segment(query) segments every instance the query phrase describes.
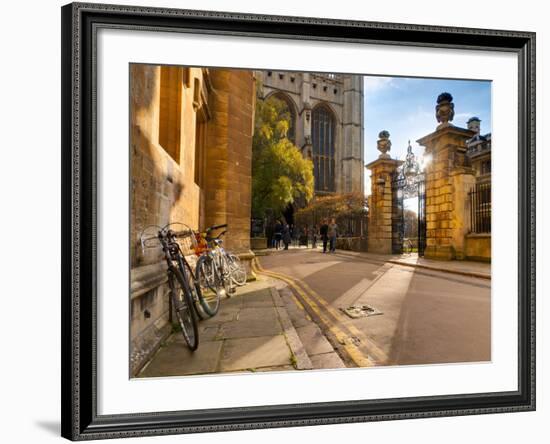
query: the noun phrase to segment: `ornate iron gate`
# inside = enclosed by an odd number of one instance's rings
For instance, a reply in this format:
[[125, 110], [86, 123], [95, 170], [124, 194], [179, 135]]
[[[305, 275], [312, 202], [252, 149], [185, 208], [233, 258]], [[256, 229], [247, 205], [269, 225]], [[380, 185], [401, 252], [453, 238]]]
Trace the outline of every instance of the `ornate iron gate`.
[[416, 159], [409, 141], [405, 163], [398, 168], [392, 180], [392, 254], [403, 254], [403, 243], [405, 239], [404, 204], [404, 199], [417, 197], [418, 201], [418, 207], [417, 216], [418, 220], [417, 229], [417, 240], [416, 245], [419, 256], [423, 256], [426, 246], [426, 197], [425, 176], [418, 161]]
[[404, 178], [401, 170], [398, 170], [392, 179], [392, 254], [399, 254], [403, 253], [404, 227], [404, 209], [403, 205], [404, 195], [403, 191], [404, 185]]

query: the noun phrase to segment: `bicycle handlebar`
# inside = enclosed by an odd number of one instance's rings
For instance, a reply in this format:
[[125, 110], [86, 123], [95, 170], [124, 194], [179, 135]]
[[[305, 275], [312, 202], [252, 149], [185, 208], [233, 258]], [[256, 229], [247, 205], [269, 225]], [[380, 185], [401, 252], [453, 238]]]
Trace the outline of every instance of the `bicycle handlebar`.
[[228, 227], [228, 225], [226, 222], [225, 224], [221, 224], [212, 226], [206, 229], [205, 231], [208, 233], [215, 230]]
[[226, 230], [222, 232], [217, 236], [216, 237], [206, 236], [205, 238], [208, 243], [209, 242], [219, 239], [221, 237], [226, 234], [227, 230]]
[[188, 237], [194, 235], [194, 232], [191, 230], [183, 230], [179, 231], [171, 231], [171, 234], [175, 237], [182, 237], [180, 238]]
[[[190, 228], [182, 230], [171, 230], [168, 226], [174, 224], [169, 224], [164, 227], [153, 225], [148, 226], [141, 232], [140, 237], [141, 248], [143, 253], [147, 248], [157, 248], [161, 246], [166, 240], [177, 238], [186, 238], [194, 236], [195, 232]], [[147, 235], [146, 230], [151, 228], [155, 228], [156, 234], [154, 235]]]

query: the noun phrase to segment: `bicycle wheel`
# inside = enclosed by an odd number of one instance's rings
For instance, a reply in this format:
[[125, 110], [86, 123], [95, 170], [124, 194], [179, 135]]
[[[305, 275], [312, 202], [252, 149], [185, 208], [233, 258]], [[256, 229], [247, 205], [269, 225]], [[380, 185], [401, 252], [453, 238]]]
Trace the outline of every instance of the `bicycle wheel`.
[[227, 298], [231, 297], [231, 295], [234, 291], [234, 284], [232, 283], [229, 264], [225, 253], [221, 253], [217, 255], [215, 262], [217, 267], [219, 271], [219, 275], [221, 280], [221, 284], [223, 287]]
[[232, 281], [235, 285], [242, 286], [246, 284], [247, 279], [247, 275], [246, 270], [244, 266], [240, 260], [239, 257], [233, 254], [227, 254], [227, 262], [229, 266], [230, 272], [230, 276]]
[[187, 261], [183, 261], [183, 265], [185, 268], [191, 295], [194, 305], [195, 310], [195, 314], [198, 316], [198, 320], [203, 320], [207, 319], [211, 317], [203, 308], [200, 301], [202, 297], [202, 291], [198, 280], [199, 279], [195, 280], [195, 275], [192, 270], [191, 267]]
[[193, 286], [189, 286], [189, 282], [185, 282], [184, 275], [177, 269], [171, 279], [171, 293], [174, 309], [185, 340], [192, 352], [197, 349], [199, 343], [198, 326], [198, 322], [193, 304], [193, 295], [191, 294]]
[[219, 308], [221, 294], [225, 292], [214, 261], [212, 257], [208, 255], [202, 255], [199, 259], [196, 266], [196, 275], [201, 288], [201, 291], [198, 296], [199, 301], [202, 308], [210, 317], [215, 315], [218, 312]]

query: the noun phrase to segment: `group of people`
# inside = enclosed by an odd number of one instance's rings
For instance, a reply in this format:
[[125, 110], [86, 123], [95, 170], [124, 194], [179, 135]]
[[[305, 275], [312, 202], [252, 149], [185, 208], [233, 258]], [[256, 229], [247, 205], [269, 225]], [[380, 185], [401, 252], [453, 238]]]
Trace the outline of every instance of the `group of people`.
[[323, 253], [334, 253], [336, 250], [336, 240], [338, 236], [338, 227], [335, 218], [324, 218], [319, 226], [316, 224], [311, 227], [307, 225], [302, 229], [277, 220], [268, 232], [269, 244], [271, 248], [287, 250], [292, 243], [296, 246], [304, 245], [308, 247], [310, 243], [312, 248], [317, 248], [317, 243], [320, 238], [323, 248]]

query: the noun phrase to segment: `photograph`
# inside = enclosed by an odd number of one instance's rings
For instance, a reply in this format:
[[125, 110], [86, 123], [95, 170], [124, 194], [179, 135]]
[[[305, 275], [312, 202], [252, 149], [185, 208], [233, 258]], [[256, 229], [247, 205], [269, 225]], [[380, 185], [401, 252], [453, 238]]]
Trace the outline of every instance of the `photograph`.
[[[344, 19], [316, 6], [293, 16], [286, 11], [224, 11], [124, 5], [73, 3], [61, 8], [61, 435], [70, 440], [104, 439], [290, 427], [289, 441], [299, 427], [368, 423], [371, 438], [376, 422], [405, 423], [472, 415], [489, 430], [481, 416], [536, 410], [536, 59], [534, 27], [505, 21], [478, 3], [432, 22], [425, 13], [385, 15], [371, 15], [372, 8]], [[487, 16], [498, 21], [487, 28]]]
[[348, 441], [419, 444], [544, 443], [550, 425], [550, 384], [543, 384], [550, 363], [550, 304], [543, 299], [550, 290], [545, 254], [550, 251], [550, 175], [543, 172], [550, 159], [544, 123], [549, 119], [550, 88], [544, 86], [544, 69], [550, 67], [550, 8], [531, 0], [510, 7], [485, 0], [464, 0], [452, 8], [436, 0], [339, 1], [141, 0], [101, 1], [34, 0], [7, 3], [3, 10], [2, 128], [3, 252], [2, 387], [3, 443], [92, 442], [178, 444], [343, 444]]
[[128, 376], [133, 379], [272, 372], [352, 371], [357, 368], [492, 362], [491, 242], [492, 80], [483, 79], [441, 78], [256, 69], [233, 67], [129, 63], [129, 148], [129, 202], [119, 202], [129, 207], [129, 268], [128, 301], [129, 331]]

